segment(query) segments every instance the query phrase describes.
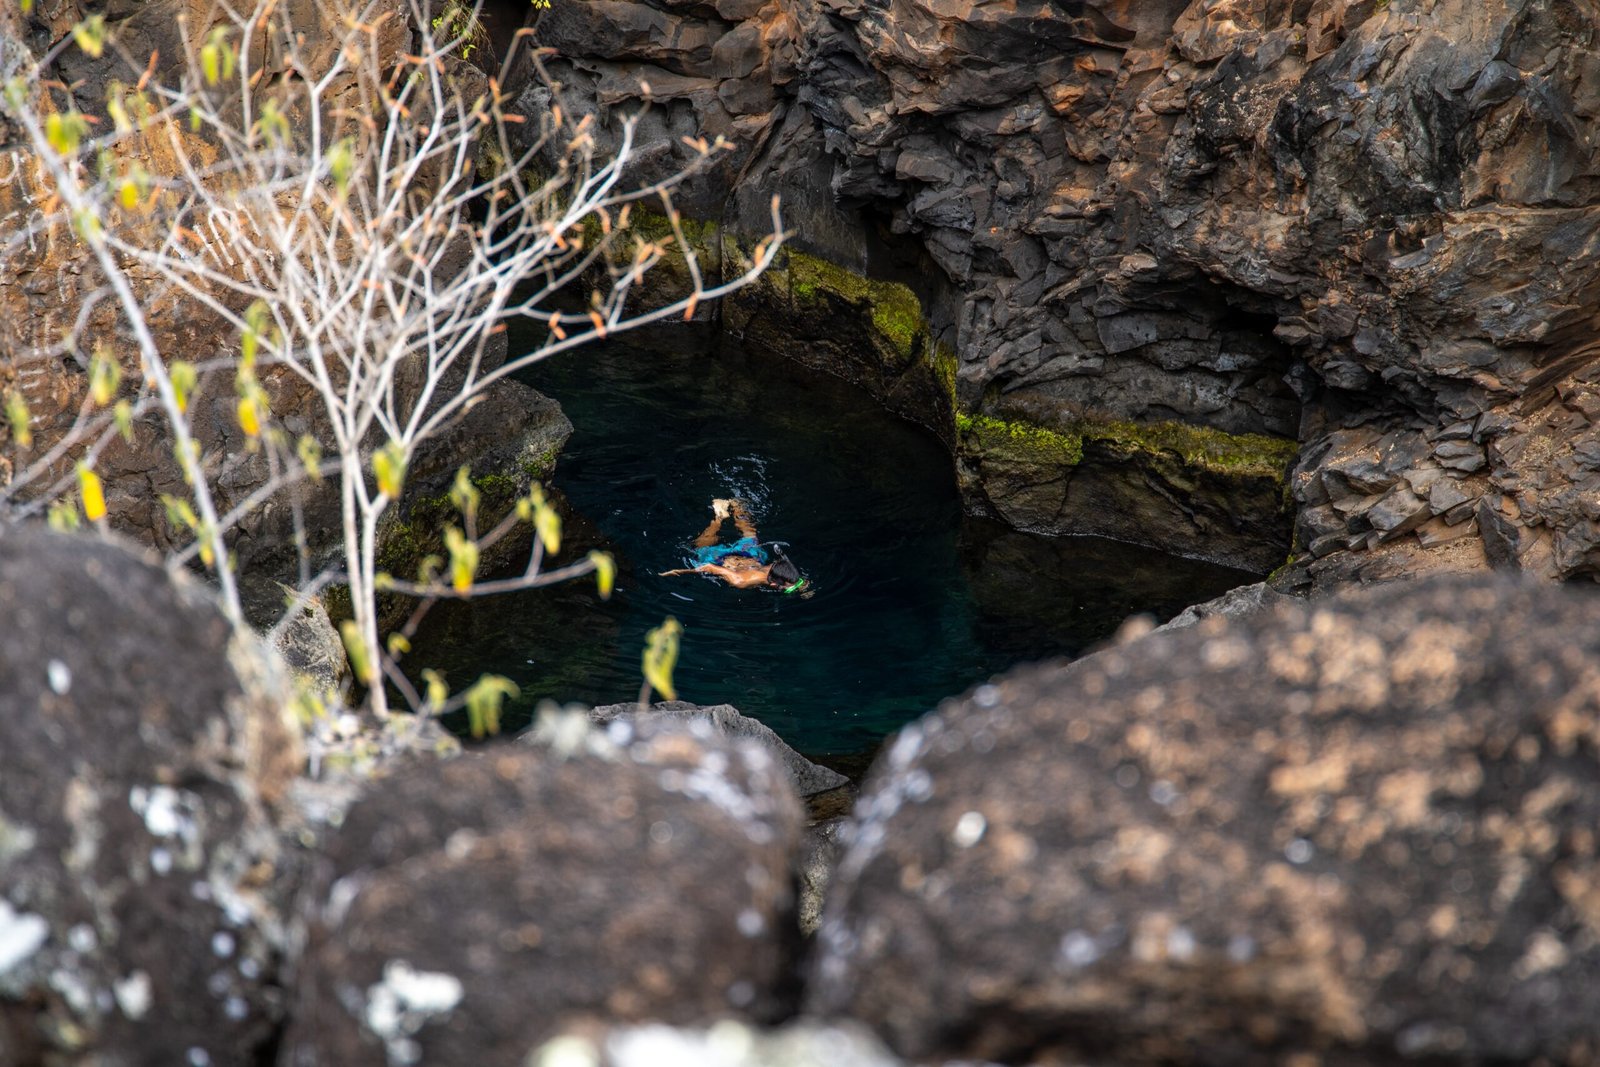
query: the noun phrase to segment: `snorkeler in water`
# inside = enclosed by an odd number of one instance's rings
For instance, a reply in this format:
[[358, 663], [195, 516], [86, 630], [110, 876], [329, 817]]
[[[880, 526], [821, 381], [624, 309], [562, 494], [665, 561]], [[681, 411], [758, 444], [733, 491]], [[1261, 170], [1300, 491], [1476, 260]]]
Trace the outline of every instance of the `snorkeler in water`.
[[[700, 573], [718, 576], [736, 588], [771, 587], [785, 593], [796, 593], [805, 588], [808, 582], [775, 544], [770, 549], [759, 543], [755, 527], [743, 502], [738, 499], [718, 499], [712, 501], [713, 519], [694, 542], [694, 566], [661, 572], [661, 576]], [[717, 540], [723, 526], [731, 517], [741, 537], [732, 543], [718, 544]]]

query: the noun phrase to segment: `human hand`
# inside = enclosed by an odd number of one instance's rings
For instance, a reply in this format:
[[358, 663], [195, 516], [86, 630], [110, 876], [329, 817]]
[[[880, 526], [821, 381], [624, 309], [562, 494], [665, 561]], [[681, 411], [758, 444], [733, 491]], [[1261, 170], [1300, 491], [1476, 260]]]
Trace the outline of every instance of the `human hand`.
[[717, 518], [724, 519], [728, 518], [730, 514], [730, 506], [732, 502], [728, 499], [723, 498], [713, 499], [712, 505], [714, 514]]

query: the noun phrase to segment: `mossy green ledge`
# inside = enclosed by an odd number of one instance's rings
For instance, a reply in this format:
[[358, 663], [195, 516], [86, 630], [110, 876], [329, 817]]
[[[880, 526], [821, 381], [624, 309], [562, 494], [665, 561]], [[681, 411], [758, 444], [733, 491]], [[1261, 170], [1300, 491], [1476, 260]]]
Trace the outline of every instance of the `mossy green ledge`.
[[[968, 507], [996, 515], [1016, 527], [1054, 534], [1095, 533], [1264, 571], [1281, 560], [1288, 546], [1287, 471], [1297, 452], [1296, 442], [1259, 434], [1229, 432], [1176, 421], [1144, 423], [1087, 417], [1060, 419], [1055, 411], [963, 411], [957, 391], [959, 357], [937, 341], [917, 293], [901, 282], [871, 277], [790, 245], [760, 277], [723, 300], [719, 309], [726, 335], [747, 350], [782, 356], [853, 381], [894, 412], [932, 428], [951, 447]], [[685, 242], [706, 266], [719, 263], [721, 278], [736, 276], [751, 264], [756, 242], [704, 222], [686, 219], [680, 225]], [[669, 253], [661, 267], [667, 286], [654, 290], [664, 299], [688, 284], [681, 253]], [[664, 218], [636, 211], [630, 228], [646, 239], [660, 241], [672, 233]]]

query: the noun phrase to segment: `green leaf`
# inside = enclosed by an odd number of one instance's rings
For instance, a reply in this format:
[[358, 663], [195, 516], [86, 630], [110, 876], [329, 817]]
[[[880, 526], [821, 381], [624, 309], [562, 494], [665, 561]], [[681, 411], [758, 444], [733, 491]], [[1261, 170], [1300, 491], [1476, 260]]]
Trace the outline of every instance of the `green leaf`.
[[452, 586], [458, 593], [466, 593], [471, 589], [479, 562], [479, 549], [476, 543], [466, 538], [461, 531], [452, 526], [447, 526], [444, 531], [444, 540], [450, 559]]
[[599, 594], [602, 599], [609, 599], [614, 587], [616, 568], [614, 558], [608, 553], [597, 551], [590, 551], [588, 558], [595, 568], [597, 583]]
[[475, 522], [480, 498], [480, 491], [471, 483], [469, 467], [464, 465], [458, 469], [449, 496], [451, 503], [467, 522]]
[[309, 433], [300, 437], [296, 446], [297, 455], [311, 481], [315, 483], [320, 483], [322, 479], [320, 468], [322, 453], [321, 445]]
[[411, 651], [411, 645], [408, 639], [401, 633], [396, 632], [389, 635], [387, 642], [388, 655], [392, 658], [397, 658]]
[[465, 693], [465, 698], [471, 734], [475, 739], [499, 733], [501, 712], [504, 700], [508, 697], [515, 698], [519, 692], [518, 687], [508, 679], [495, 675], [484, 675]]
[[113, 407], [113, 419], [115, 427], [125, 443], [131, 444], [133, 440], [133, 412], [131, 403], [124, 399], [117, 402]]
[[397, 441], [391, 441], [372, 455], [372, 466], [379, 492], [391, 498], [398, 498], [402, 490], [406, 469], [406, 459], [403, 446]]
[[327, 156], [328, 170], [341, 197], [346, 193], [350, 177], [353, 171], [355, 155], [352, 138], [346, 137], [336, 142], [328, 149]]
[[369, 659], [362, 638], [359, 627], [354, 620], [346, 620], [340, 623], [340, 633], [355, 677], [364, 684], [370, 685], [375, 677], [372, 664]]
[[202, 72], [207, 84], [215, 86], [220, 77], [220, 55], [219, 50], [215, 43], [208, 42], [200, 49], [200, 60]]
[[642, 669], [647, 684], [669, 700], [677, 699], [672, 676], [678, 657], [682, 626], [674, 617], [668, 616], [660, 626], [649, 631], [642, 659]]
[[430, 668], [422, 670], [421, 675], [426, 687], [425, 698], [427, 705], [435, 709], [442, 706], [448, 698], [448, 689], [444, 677], [436, 670]]
[[186, 413], [190, 398], [196, 385], [198, 376], [194, 365], [185, 361], [176, 361], [170, 367], [168, 373], [179, 411]]
[[67, 532], [78, 529], [81, 523], [80, 515], [76, 503], [66, 498], [52, 502], [49, 506], [47, 514], [47, 524], [49, 528], [58, 532]]
[[31, 447], [33, 438], [31, 427], [31, 414], [26, 400], [20, 392], [12, 391], [7, 394], [5, 404], [6, 415], [16, 444], [21, 448], [26, 449]]
[[558, 554], [561, 541], [562, 526], [560, 517], [550, 505], [541, 499], [535, 506], [535, 529], [540, 540], [544, 544], [546, 551], [553, 555]]
[[46, 117], [45, 123], [46, 139], [52, 149], [64, 156], [76, 153], [83, 139], [89, 132], [88, 122], [81, 113], [74, 109], [66, 112], [53, 112]]
[[103, 54], [106, 42], [105, 15], [94, 15], [76, 24], [71, 31], [74, 40], [83, 52], [93, 58], [98, 58]]
[[21, 13], [25, 16], [30, 14], [34, 4], [34, 0], [20, 0], [20, 5]]

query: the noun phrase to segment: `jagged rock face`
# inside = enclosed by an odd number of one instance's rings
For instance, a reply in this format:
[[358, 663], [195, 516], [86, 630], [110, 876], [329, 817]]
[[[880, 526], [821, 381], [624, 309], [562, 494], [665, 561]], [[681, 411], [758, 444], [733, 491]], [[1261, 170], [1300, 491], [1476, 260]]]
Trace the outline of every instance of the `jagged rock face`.
[[1595, 823], [1600, 772], [1600, 708], [1593, 682], [1600, 664], [1600, 601], [1589, 593], [1481, 579], [1388, 585], [1340, 600], [1289, 603], [1234, 619], [1221, 615], [1118, 645], [1071, 665], [1021, 669], [948, 704], [901, 735], [868, 777], [831, 884], [808, 990], [807, 1011], [860, 1018], [908, 1059], [977, 1058], [1053, 1065], [1095, 1055], [1120, 1064], [1345, 1064], [1531, 1062], [1594, 1064], [1600, 1039], [1591, 1005], [1600, 949]]
[[[925, 3], [918, 0], [725, 0], [721, 3], [572, 4], [539, 28], [578, 97], [614, 110], [636, 99], [644, 76], [671, 132], [692, 127], [741, 139], [741, 149], [691, 195], [737, 226], [758, 230], [768, 194], [784, 192], [798, 243], [862, 270], [892, 271], [876, 223], [937, 266], [912, 279], [960, 360], [956, 393], [962, 409], [1060, 427], [1080, 418], [1182, 423], [1299, 439], [1305, 450], [1294, 484], [1297, 544], [1311, 578], [1326, 582], [1422, 567], [1516, 566], [1550, 576], [1590, 573], [1598, 535], [1589, 505], [1600, 454], [1584, 436], [1596, 408], [1588, 343], [1597, 295], [1596, 163], [1588, 130], [1600, 109], [1600, 85], [1590, 57], [1598, 23], [1593, 7], [1518, 0], [1195, 0], [1191, 3]], [[1340, 467], [1377, 456], [1380, 471], [1352, 486]]]
[[236, 634], [197, 583], [173, 579], [157, 564], [115, 542], [19, 529], [0, 532], [0, 613], [6, 621], [0, 645], [0, 1064], [91, 1063], [114, 1067], [161, 1063], [249, 1063], [267, 1045], [283, 1012], [276, 968], [285, 945], [288, 859], [278, 841], [275, 811], [302, 762], [284, 680], [253, 640]]
[[285, 1064], [417, 1063], [518, 1063], [562, 1027], [589, 1019], [699, 1024], [730, 1015], [768, 1021], [788, 1008], [793, 897], [789, 864], [801, 834], [801, 808], [783, 767], [759, 742], [721, 738], [709, 724], [615, 723], [601, 734], [575, 713], [543, 748], [503, 747], [414, 768], [379, 783], [351, 809], [306, 895], [309, 940], [297, 982], [298, 1005], [283, 1055]]

